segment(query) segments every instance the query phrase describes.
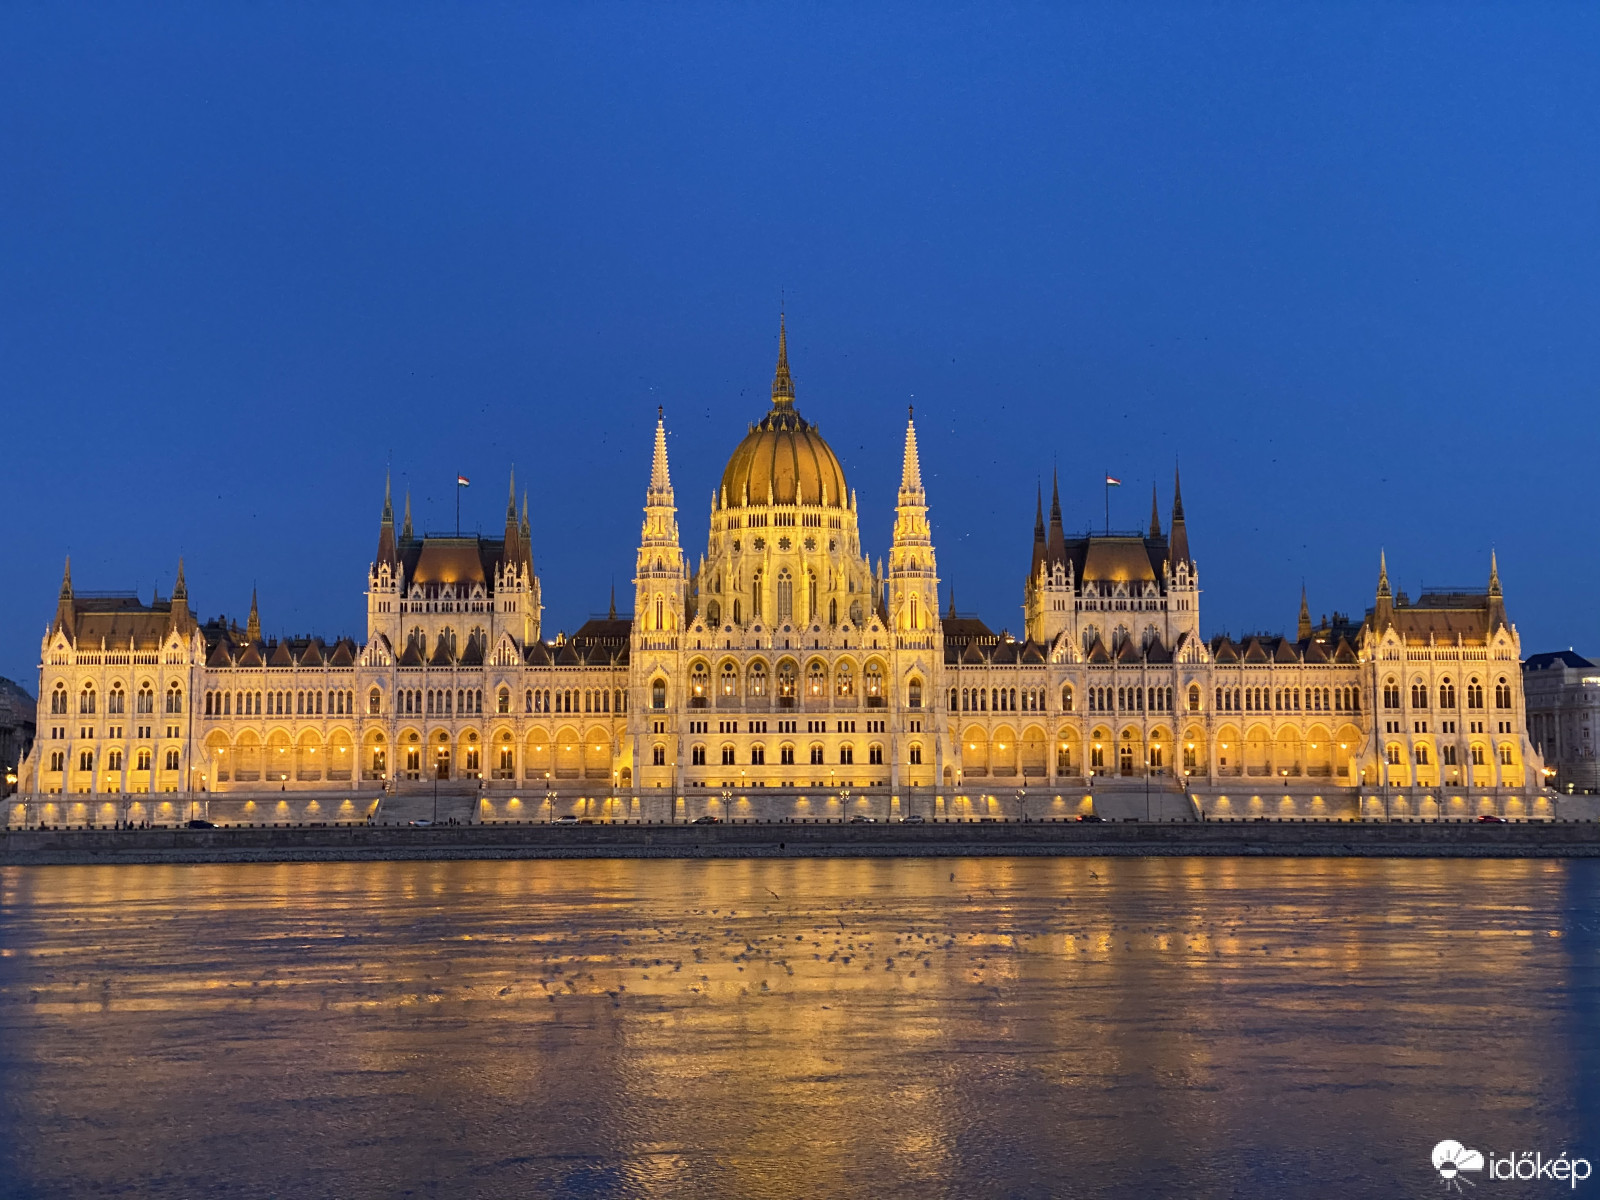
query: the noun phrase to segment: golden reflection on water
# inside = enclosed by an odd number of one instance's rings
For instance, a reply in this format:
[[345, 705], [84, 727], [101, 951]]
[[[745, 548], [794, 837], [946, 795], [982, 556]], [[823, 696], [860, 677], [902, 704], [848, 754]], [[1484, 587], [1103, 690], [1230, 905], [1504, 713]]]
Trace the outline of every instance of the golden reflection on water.
[[640, 1195], [818, 1196], [964, 1194], [1114, 1195], [1213, 1186], [1265, 1169], [1280, 1184], [1307, 1179], [1355, 1146], [1374, 1170], [1393, 1170], [1438, 1138], [1555, 1119], [1572, 1086], [1571, 1031], [1558, 1003], [1571, 966], [1560, 938], [1568, 873], [1588, 865], [1534, 861], [1167, 859], [601, 861], [0, 869], [0, 1058], [7, 1173], [38, 1196], [75, 1195], [120, 1186], [142, 1195], [189, 1195], [227, 1180], [283, 1195]]

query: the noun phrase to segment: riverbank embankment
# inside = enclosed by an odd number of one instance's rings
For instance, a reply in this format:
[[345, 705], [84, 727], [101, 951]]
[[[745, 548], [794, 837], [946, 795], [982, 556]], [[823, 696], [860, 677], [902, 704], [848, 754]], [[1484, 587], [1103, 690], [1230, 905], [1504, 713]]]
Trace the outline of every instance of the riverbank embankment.
[[1503, 824], [1398, 822], [1262, 822], [1144, 823], [1011, 822], [903, 824], [743, 823], [712, 825], [657, 824], [376, 826], [369, 825], [225, 828], [11, 830], [0, 835], [0, 865], [489, 859], [1031, 856], [1600, 857], [1600, 822], [1536, 822]]

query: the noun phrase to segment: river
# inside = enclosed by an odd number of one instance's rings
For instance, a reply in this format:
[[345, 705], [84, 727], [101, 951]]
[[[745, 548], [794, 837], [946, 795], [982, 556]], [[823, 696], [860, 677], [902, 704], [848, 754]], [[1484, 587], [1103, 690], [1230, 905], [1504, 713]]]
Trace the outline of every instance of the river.
[[[1551, 860], [1038, 859], [561, 861], [0, 868], [0, 1195], [7, 1197], [888, 1197], [1401, 1196], [1442, 1194], [1428, 1151], [1447, 1136], [1484, 1150], [1600, 1155], [1600, 862]], [[1480, 1176], [1479, 1196], [1570, 1194], [1565, 1186], [1495, 1183]]]

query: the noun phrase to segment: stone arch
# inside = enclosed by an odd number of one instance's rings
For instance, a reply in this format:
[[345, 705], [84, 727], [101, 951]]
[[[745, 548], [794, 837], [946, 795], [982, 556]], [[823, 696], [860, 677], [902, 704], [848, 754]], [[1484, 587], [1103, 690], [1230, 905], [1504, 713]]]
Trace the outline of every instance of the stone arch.
[[1334, 763], [1334, 744], [1332, 735], [1325, 725], [1313, 724], [1307, 732], [1305, 753], [1306, 775], [1312, 778], [1332, 778]]
[[562, 726], [557, 732], [553, 740], [553, 755], [555, 763], [554, 777], [558, 779], [578, 779], [582, 772], [582, 738], [579, 730], [571, 726]]
[[1265, 777], [1271, 774], [1271, 761], [1273, 740], [1267, 727], [1262, 724], [1256, 724], [1249, 727], [1246, 733], [1244, 744], [1244, 761], [1245, 773], [1250, 776]]
[[524, 740], [524, 778], [541, 782], [547, 778], [554, 779], [555, 768], [553, 746], [555, 740], [547, 727], [536, 726], [528, 730]]
[[1072, 725], [1063, 725], [1057, 731], [1055, 739], [1056, 771], [1057, 776], [1077, 776], [1083, 773], [1085, 762], [1082, 750], [1081, 737], [1077, 727]]
[[1180, 747], [1175, 754], [1176, 768], [1185, 775], [1203, 776], [1209, 774], [1209, 751], [1203, 726], [1196, 724], [1191, 724], [1184, 729]]
[[1175, 764], [1175, 751], [1171, 729], [1159, 724], [1150, 731], [1145, 750], [1145, 762], [1151, 771], [1160, 774], [1170, 774], [1174, 772]]
[[1019, 755], [1018, 738], [1014, 729], [1008, 725], [1003, 724], [995, 728], [990, 743], [991, 773], [997, 777], [1015, 777], [1018, 773], [1018, 761]]
[[763, 700], [771, 694], [771, 690], [768, 665], [764, 658], [756, 657], [747, 665], [745, 682], [746, 696]]
[[294, 778], [293, 747], [288, 732], [280, 728], [274, 728], [269, 731], [266, 741], [264, 757], [264, 771], [268, 782], [277, 783], [281, 786]]
[[1219, 776], [1228, 777], [1242, 776], [1244, 772], [1245, 752], [1243, 736], [1238, 726], [1228, 723], [1219, 727], [1216, 734], [1216, 752], [1217, 772]]
[[1287, 724], [1280, 727], [1274, 740], [1272, 767], [1273, 776], [1280, 779], [1300, 777], [1304, 772], [1301, 739], [1297, 728]]
[[231, 782], [234, 766], [234, 756], [232, 744], [226, 733], [220, 730], [213, 730], [207, 736], [204, 743], [205, 755], [204, 773], [208, 775], [212, 785]]
[[1338, 728], [1333, 736], [1332, 746], [1334, 777], [1352, 785], [1359, 782], [1356, 765], [1365, 737], [1355, 724], [1346, 723]]
[[1120, 729], [1116, 739], [1116, 757], [1113, 769], [1116, 774], [1125, 776], [1143, 775], [1145, 767], [1145, 741], [1141, 727], [1129, 724]]
[[589, 728], [585, 734], [583, 746], [583, 770], [585, 779], [609, 780], [611, 776], [612, 762], [612, 747], [609, 733], [604, 726], [594, 725]]
[[1115, 740], [1109, 729], [1103, 726], [1096, 726], [1091, 731], [1087, 752], [1088, 768], [1093, 775], [1110, 775], [1115, 770], [1116, 756]]
[[804, 673], [803, 689], [805, 698], [808, 702], [815, 703], [825, 702], [829, 696], [829, 674], [826, 662], [821, 657], [813, 657], [807, 661]]
[[398, 763], [390, 761], [390, 750], [386, 743], [385, 736], [381, 729], [370, 728], [364, 733], [360, 755], [362, 778], [371, 781], [383, 780], [389, 776], [390, 770], [398, 770]]
[[1020, 741], [1020, 759], [1022, 775], [1026, 778], [1044, 777], [1047, 773], [1048, 737], [1045, 729], [1038, 725], [1031, 725], [1023, 730]]
[[989, 742], [987, 733], [979, 724], [968, 725], [962, 736], [961, 749], [962, 770], [965, 777], [987, 777], [989, 773]]
[[716, 675], [714, 682], [715, 694], [719, 701], [736, 701], [740, 694], [740, 677], [741, 673], [738, 662], [733, 657], [725, 657], [717, 664]]
[[326, 748], [325, 772], [327, 780], [342, 782], [352, 780], [356, 769], [356, 756], [352, 734], [349, 729], [339, 726], [330, 732]]

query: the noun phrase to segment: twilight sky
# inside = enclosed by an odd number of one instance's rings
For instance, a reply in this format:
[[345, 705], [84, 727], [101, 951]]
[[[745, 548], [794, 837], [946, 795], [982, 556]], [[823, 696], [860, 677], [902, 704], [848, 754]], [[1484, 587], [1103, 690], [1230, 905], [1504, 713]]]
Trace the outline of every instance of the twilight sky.
[[941, 573], [963, 609], [1018, 630], [1036, 483], [1058, 467], [1069, 530], [1101, 522], [1103, 472], [1119, 475], [1112, 525], [1143, 524], [1156, 482], [1165, 514], [1179, 460], [1208, 633], [1292, 629], [1303, 580], [1316, 613], [1365, 609], [1384, 547], [1398, 588], [1483, 582], [1494, 547], [1526, 653], [1569, 645], [1600, 654], [1594, 470], [1600, 448], [1600, 9], [1593, 6], [980, 6], [196, 5], [5, 5], [0, 12], [0, 484], [10, 529], [0, 608], [0, 672], [35, 688], [38, 647], [69, 552], [80, 589], [169, 590], [180, 553], [197, 610], [244, 617], [254, 583], [268, 632], [360, 636], [386, 463], [427, 529], [453, 528], [453, 478], [464, 472], [463, 525], [498, 532], [512, 463], [527, 486], [549, 635], [604, 609], [613, 580], [626, 608], [657, 404], [666, 407], [685, 547], [703, 551], [710, 497], [730, 450], [767, 406], [781, 295], [786, 300], [799, 407], [834, 445], [858, 494], [872, 557], [887, 551], [906, 403], [915, 400]]

